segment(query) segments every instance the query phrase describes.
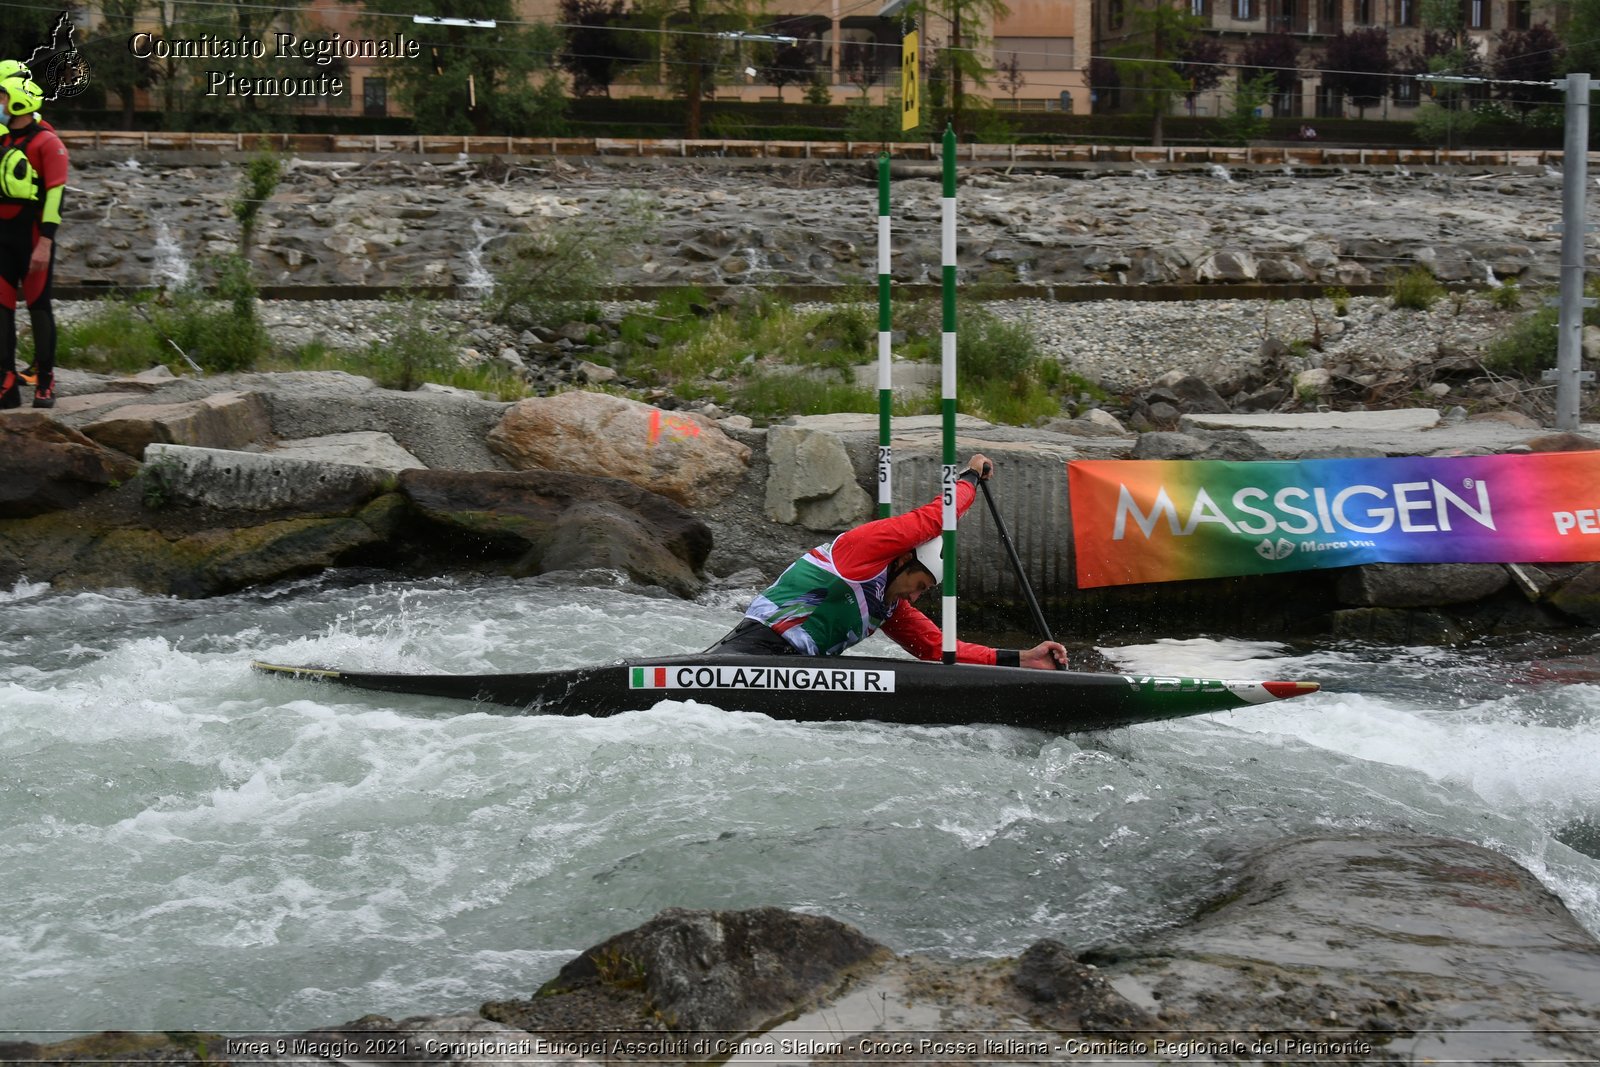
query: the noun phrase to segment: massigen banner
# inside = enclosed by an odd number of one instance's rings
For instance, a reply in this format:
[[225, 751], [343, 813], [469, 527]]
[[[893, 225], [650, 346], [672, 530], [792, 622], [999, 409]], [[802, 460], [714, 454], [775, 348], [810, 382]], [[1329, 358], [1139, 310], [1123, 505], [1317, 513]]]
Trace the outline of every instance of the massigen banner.
[[1336, 567], [1378, 562], [1568, 562], [1600, 560], [1600, 452], [1451, 457], [1414, 457], [1252, 462], [1172, 461], [1075, 461], [1067, 466], [1079, 588]]

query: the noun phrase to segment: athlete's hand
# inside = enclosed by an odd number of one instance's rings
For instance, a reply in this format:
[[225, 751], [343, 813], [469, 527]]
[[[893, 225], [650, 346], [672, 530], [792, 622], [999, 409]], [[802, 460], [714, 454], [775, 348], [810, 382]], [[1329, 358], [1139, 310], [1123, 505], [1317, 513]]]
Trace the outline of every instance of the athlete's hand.
[[1055, 641], [1045, 641], [1030, 649], [1020, 652], [1019, 657], [1020, 666], [1028, 668], [1050, 670], [1067, 667], [1067, 652], [1064, 646]]
[[51, 255], [52, 241], [48, 238], [40, 237], [33, 247], [29, 262], [28, 273], [34, 273], [46, 271], [49, 267]]
[[977, 474], [981, 480], [986, 480], [993, 474], [993, 464], [987, 457], [980, 453], [975, 453], [969, 461], [966, 468]]

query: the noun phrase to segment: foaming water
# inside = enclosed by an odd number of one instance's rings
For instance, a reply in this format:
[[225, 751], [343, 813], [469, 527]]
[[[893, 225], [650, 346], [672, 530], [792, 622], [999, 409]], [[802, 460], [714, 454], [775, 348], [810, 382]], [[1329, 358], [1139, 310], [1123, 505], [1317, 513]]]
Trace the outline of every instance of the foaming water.
[[392, 1016], [469, 1009], [487, 999], [528, 994], [572, 954], [669, 906], [732, 908], [771, 904], [837, 916], [896, 948], [968, 956], [1013, 953], [1045, 935], [1082, 947], [1180, 920], [1209, 894], [1238, 852], [1293, 833], [1397, 829], [1460, 836], [1502, 849], [1534, 869], [1592, 930], [1600, 930], [1600, 863], [1560, 843], [1562, 828], [1600, 815], [1592, 768], [1600, 754], [1600, 647], [1440, 650], [1366, 647], [1309, 650], [1241, 641], [1164, 642], [1103, 650], [1123, 669], [1323, 680], [1329, 691], [1287, 703], [1094, 735], [1062, 737], [1000, 727], [931, 728], [783, 722], [684, 700], [610, 718], [517, 716], [460, 702], [352, 691], [251, 673], [250, 657], [371, 669], [462, 672], [536, 670], [703, 648], [729, 627], [747, 590], [686, 604], [600, 572], [554, 580], [348, 584], [330, 579], [202, 602], [124, 594], [55, 594], [37, 584], [6, 591], [0, 658], [0, 887], [13, 920], [0, 930], [11, 1025], [42, 1030], [314, 1027], [378, 1011]]

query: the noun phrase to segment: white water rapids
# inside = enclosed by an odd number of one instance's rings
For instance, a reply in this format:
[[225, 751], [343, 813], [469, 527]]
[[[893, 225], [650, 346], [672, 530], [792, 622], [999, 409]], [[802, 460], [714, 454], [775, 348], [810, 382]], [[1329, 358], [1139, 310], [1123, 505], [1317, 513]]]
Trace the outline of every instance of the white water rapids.
[[[1046, 935], [1080, 948], [1179, 921], [1217, 889], [1239, 852], [1287, 835], [1368, 830], [1450, 834], [1500, 849], [1534, 870], [1591, 931], [1600, 932], [1600, 841], [1600, 636], [1544, 638], [1451, 651], [1191, 639], [1103, 649], [1122, 670], [1323, 681], [1328, 691], [1289, 702], [1100, 734], [1062, 737], [1015, 729], [788, 723], [684, 701], [606, 719], [516, 716], [449, 701], [362, 692], [250, 672], [250, 658], [385, 670], [472, 672], [534, 670], [701, 649], [735, 622], [744, 593], [690, 604], [596, 573], [518, 581], [355, 582], [353, 575], [200, 602], [124, 594], [58, 594], [40, 585], [0, 592], [0, 818], [0, 969], [6, 974], [6, 1025], [25, 1031], [308, 1028], [360, 1017], [471, 1010], [484, 1000], [527, 995], [575, 953], [668, 907], [735, 908], [769, 904], [833, 915], [897, 949], [970, 956], [1013, 954]], [[883, 655], [894, 646], [876, 637], [859, 651]]]

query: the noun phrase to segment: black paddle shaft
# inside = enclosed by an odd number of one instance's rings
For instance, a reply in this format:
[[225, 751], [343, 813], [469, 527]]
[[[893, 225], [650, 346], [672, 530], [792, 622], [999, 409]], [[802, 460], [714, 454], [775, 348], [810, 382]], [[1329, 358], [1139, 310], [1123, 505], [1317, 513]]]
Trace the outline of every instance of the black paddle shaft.
[[[1015, 573], [1037, 626], [1047, 641], [1055, 641], [1024, 572], [1024, 568], [997, 507], [986, 479], [980, 477], [979, 483], [1003, 544], [1014, 568]], [[1052, 657], [1052, 662], [1057, 670], [1065, 668]]]

